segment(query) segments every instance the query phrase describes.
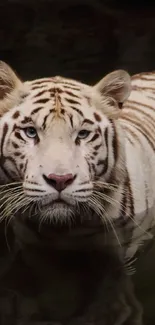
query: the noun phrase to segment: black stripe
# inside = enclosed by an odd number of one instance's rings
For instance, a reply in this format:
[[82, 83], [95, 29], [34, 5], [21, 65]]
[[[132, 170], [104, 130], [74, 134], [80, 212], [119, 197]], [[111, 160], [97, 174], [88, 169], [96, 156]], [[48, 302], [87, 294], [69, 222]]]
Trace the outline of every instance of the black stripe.
[[79, 138], [77, 137], [75, 140], [75, 144], [78, 145], [80, 145], [81, 142]]
[[62, 83], [62, 82], [60, 83], [64, 85], [62, 86], [67, 89], [68, 89], [68, 88], [73, 90], [80, 91], [80, 88], [76, 87], [77, 86], [69, 85], [69, 86]]
[[95, 164], [93, 163], [91, 163], [91, 167], [95, 175], [96, 175], [96, 173]]
[[46, 78], [48, 79], [44, 79], [33, 81], [32, 80], [32, 85], [35, 86], [35, 85], [39, 85], [52, 82], [54, 80], [51, 78]]
[[69, 103], [75, 105], [79, 105], [79, 102], [75, 100], [71, 99], [65, 97], [65, 100]]
[[67, 79], [63, 81], [64, 80], [62, 80], [59, 82], [68, 86], [73, 86], [77, 87], [77, 84], [72, 81], [71, 81]]
[[130, 178], [128, 174], [128, 186], [129, 192], [130, 206], [130, 215], [133, 219], [134, 213], [134, 203], [132, 191], [131, 187]]
[[130, 139], [129, 135], [126, 135], [127, 140], [131, 143], [130, 144], [134, 146], [135, 145], [133, 141]]
[[66, 90], [65, 93], [73, 97], [80, 99], [80, 96], [79, 96], [74, 93], [70, 91]]
[[126, 122], [130, 122], [136, 129], [138, 131], [145, 137], [153, 150], [154, 152], [155, 148], [153, 141], [152, 143], [149, 137], [148, 138], [147, 133], [148, 131], [144, 128], [144, 124], [143, 126], [144, 132], [138, 123], [134, 120], [126, 116], [122, 117], [124, 116], [121, 116], [121, 119], [125, 120]]
[[97, 145], [93, 148], [96, 150], [98, 150], [102, 145], [101, 143], [100, 145]]
[[53, 86], [55, 87], [50, 88], [49, 90], [52, 95], [56, 95], [54, 94], [56, 93], [60, 94], [63, 93], [63, 90], [60, 88]]
[[12, 118], [15, 119], [16, 119], [20, 116], [20, 112], [18, 111], [17, 111], [13, 114]]
[[66, 88], [68, 88], [73, 89], [70, 87], [74, 87], [75, 90], [80, 90], [80, 86], [79, 86], [76, 84], [72, 82], [69, 82], [67, 79], [66, 81], [60, 80], [59, 84], [61, 84]]
[[110, 120], [111, 125], [113, 130], [113, 135], [112, 144], [114, 157], [115, 163], [116, 163], [118, 156], [118, 148], [117, 133], [116, 128], [114, 123], [113, 120]]
[[13, 152], [14, 156], [21, 156], [21, 152], [14, 152], [14, 154]]
[[82, 186], [81, 185], [89, 184], [89, 181], [83, 181], [85, 182], [82, 182], [78, 185]]
[[39, 183], [32, 181], [26, 181], [27, 184], [39, 185]]
[[134, 85], [132, 86], [132, 90], [135, 90], [140, 91], [138, 90], [151, 91], [153, 93], [155, 93], [155, 88], [151, 87], [145, 87]]
[[39, 111], [45, 107], [40, 106], [42, 107], [39, 107], [35, 109], [31, 112], [31, 116], [32, 115], [38, 112]]
[[[141, 108], [146, 107], [150, 109], [151, 111], [152, 109], [154, 113], [155, 110], [152, 105], [144, 104], [146, 103], [138, 102], [133, 100], [129, 100], [128, 103], [129, 103], [129, 107], [130, 109], [130, 104], [132, 104], [136, 106], [131, 106], [131, 110], [133, 108], [135, 108], [135, 112], [137, 108], [137, 111], [138, 109], [138, 108], [140, 109]], [[137, 107], [137, 105], [141, 107], [140, 108], [139, 107]], [[145, 115], [145, 112], [144, 111], [141, 112], [143, 113], [144, 112]], [[152, 99], [155, 100], [155, 98]], [[126, 106], [125, 107], [126, 109]]]
[[83, 125], [85, 123], [91, 124], [91, 125], [95, 123], [93, 121], [89, 119], [85, 119], [82, 124]]
[[47, 92], [47, 90], [45, 89], [41, 91], [36, 94], [33, 98], [39, 97], [40, 96]]
[[39, 99], [34, 102], [34, 104], [45, 104], [46, 103], [51, 99], [47, 98], [42, 98], [44, 99]]
[[22, 169], [23, 169], [24, 166], [22, 162], [19, 166], [21, 170]]
[[37, 192], [42, 192], [40, 193], [47, 192], [45, 190], [35, 189], [33, 189], [25, 187], [24, 189], [28, 191]]
[[24, 118], [21, 122], [22, 124], [26, 124], [32, 122], [32, 119], [29, 117], [24, 117]]
[[64, 115], [65, 113], [65, 109], [61, 109], [61, 114]]
[[93, 139], [90, 139], [87, 143], [93, 142], [94, 141], [99, 137], [99, 134], [97, 133], [91, 138]]
[[[155, 83], [155, 78], [146, 78], [145, 76], [141, 76], [140, 74], [138, 75], [136, 75], [130, 78], [133, 80], [136, 80], [134, 79], [138, 80], [137, 79], [147, 81], [149, 82], [150, 81], [154, 81]], [[145, 73], [147, 76], [152, 75], [154, 75], [154, 73], [147, 74]]]
[[97, 162], [98, 167], [99, 165], [103, 165], [105, 162], [105, 160], [98, 159], [100, 160]]
[[16, 131], [15, 133], [15, 137], [20, 140], [24, 141], [26, 143], [25, 139], [23, 139], [20, 133]]
[[46, 87], [44, 86], [46, 85], [39, 85], [41, 86], [37, 85], [39, 86], [33, 86], [32, 85], [31, 90], [38, 90]]
[[87, 163], [89, 170], [90, 175], [91, 173], [91, 165], [88, 159], [85, 157], [85, 159]]
[[8, 131], [8, 125], [6, 122], [3, 127], [3, 130], [1, 144], [1, 156], [3, 156], [3, 148], [6, 135]]
[[25, 163], [24, 171], [23, 171], [25, 175], [25, 173], [27, 168], [28, 162], [28, 158]]
[[107, 172], [108, 168], [108, 126], [105, 130], [104, 134], [106, 147], [107, 149], [107, 156], [104, 161], [104, 165], [103, 172], [101, 173], [105, 174]]
[[76, 195], [75, 198], [75, 199], [78, 198], [76, 199], [80, 198], [78, 199], [84, 199], [89, 198], [90, 195], [81, 196], [80, 194], [80, 196]]
[[126, 186], [127, 188], [127, 182], [125, 182], [123, 189], [123, 193], [121, 201], [120, 209], [119, 214], [119, 218], [126, 222], [125, 218], [123, 217], [126, 217], [126, 213], [127, 199], [127, 191]]
[[93, 189], [88, 188], [86, 189], [81, 189], [74, 191], [74, 193], [83, 192], [91, 191]]
[[148, 205], [148, 200], [147, 189], [147, 185], [146, 181], [144, 181], [145, 187], [145, 199], [146, 209], [146, 213], [148, 213], [149, 203]]
[[[154, 122], [152, 114], [148, 113], [147, 113], [139, 107], [128, 105], [126, 105], [125, 108], [126, 110], [126, 108], [132, 111], [133, 110], [136, 116], [136, 118], [139, 118], [139, 120], [142, 120], [141, 117], [138, 117], [138, 113], [140, 113], [143, 117], [144, 118], [145, 116], [146, 120], [145, 118], [146, 123], [149, 123], [149, 128], [153, 127], [152, 128], [153, 132], [154, 131], [155, 125], [155, 120]], [[154, 107], [149, 106], [144, 104], [143, 106], [145, 106], [151, 110], [152, 109], [154, 115], [155, 109], [152, 108]], [[147, 124], [146, 125], [147, 127]]]
[[19, 148], [19, 145], [13, 141], [12, 140], [12, 144], [15, 149]]
[[70, 108], [71, 108], [81, 115], [83, 117], [84, 116], [82, 112], [77, 108], [73, 106], [70, 106]]
[[45, 116], [44, 119], [42, 126], [44, 130], [46, 127], [46, 123], [47, 119], [49, 116], [49, 114]]
[[72, 127], [73, 129], [73, 116], [71, 115], [69, 115], [70, 121]]

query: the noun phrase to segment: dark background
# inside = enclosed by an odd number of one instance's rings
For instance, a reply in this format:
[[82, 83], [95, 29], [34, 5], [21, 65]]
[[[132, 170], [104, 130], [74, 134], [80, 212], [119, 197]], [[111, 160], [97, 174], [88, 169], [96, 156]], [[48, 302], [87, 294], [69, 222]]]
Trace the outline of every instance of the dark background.
[[91, 83], [95, 82], [99, 79], [106, 73], [118, 68], [125, 68], [131, 73], [147, 70], [151, 70], [155, 69], [155, 5], [154, 1], [140, 1], [134, 0], [129, 1], [117, 0], [51, 0], [46, 1], [36, 0], [0, 0], [0, 58], [10, 64], [18, 73], [23, 79], [42, 77], [40, 76], [61, 75], [67, 76]]
[[[105, 74], [117, 68], [123, 68], [127, 70], [132, 74], [139, 72], [155, 70], [155, 1], [141, 1], [133, 0], [129, 1], [117, 0], [56, 0], [43, 1], [39, 0], [34, 1], [26, 0], [0, 0], [0, 60], [4, 60], [12, 66], [23, 79], [30, 79], [54, 75], [62, 75], [68, 77], [75, 78], [88, 83], [94, 83]], [[136, 284], [138, 295], [143, 304], [148, 325], [153, 325], [155, 321], [154, 300], [155, 302], [155, 283], [154, 279], [155, 269], [155, 246], [148, 255], [141, 259], [136, 276]]]

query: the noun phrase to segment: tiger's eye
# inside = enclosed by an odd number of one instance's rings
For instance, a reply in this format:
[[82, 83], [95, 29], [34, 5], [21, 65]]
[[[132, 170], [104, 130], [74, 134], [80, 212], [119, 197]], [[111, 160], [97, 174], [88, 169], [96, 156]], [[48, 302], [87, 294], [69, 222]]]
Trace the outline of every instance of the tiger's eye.
[[81, 130], [78, 134], [78, 138], [80, 139], [84, 139], [87, 138], [90, 133], [90, 131], [83, 129], [85, 130]]
[[37, 136], [37, 132], [35, 128], [33, 127], [28, 127], [24, 129], [25, 133], [27, 136], [27, 137], [31, 138], [35, 138]]

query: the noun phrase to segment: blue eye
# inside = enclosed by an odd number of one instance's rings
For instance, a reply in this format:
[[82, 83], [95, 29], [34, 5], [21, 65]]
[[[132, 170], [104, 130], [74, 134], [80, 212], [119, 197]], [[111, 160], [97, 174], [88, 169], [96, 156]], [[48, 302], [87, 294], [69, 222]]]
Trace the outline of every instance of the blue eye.
[[25, 133], [27, 136], [27, 137], [32, 138], [36, 138], [37, 136], [37, 132], [35, 128], [33, 127], [28, 127], [24, 129]]
[[79, 139], [83, 139], [87, 138], [90, 133], [90, 131], [86, 130], [82, 130], [78, 133], [78, 137]]

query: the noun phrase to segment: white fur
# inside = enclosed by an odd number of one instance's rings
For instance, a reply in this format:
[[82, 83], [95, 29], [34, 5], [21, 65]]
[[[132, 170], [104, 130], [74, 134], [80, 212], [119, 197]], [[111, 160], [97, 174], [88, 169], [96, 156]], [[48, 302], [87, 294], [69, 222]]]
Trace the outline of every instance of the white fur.
[[[86, 119], [90, 119], [94, 124], [89, 124], [85, 127], [95, 135], [97, 127], [101, 129], [101, 136], [96, 140], [95, 145], [101, 144], [97, 157], [91, 158], [94, 152], [93, 143], [86, 144], [86, 140], [81, 141], [79, 146], [74, 143], [80, 129], [83, 118], [72, 109], [66, 99], [65, 89], [61, 81], [67, 84], [70, 80], [59, 77], [45, 82], [43, 88], [31, 90], [36, 81], [22, 83], [22, 91], [29, 95], [19, 104], [19, 96], [17, 96], [17, 106], [13, 104], [11, 109], [2, 116], [0, 123], [0, 136], [2, 140], [5, 122], [10, 126], [6, 135], [3, 150], [4, 157], [11, 156], [15, 150], [11, 142], [16, 140], [12, 130], [15, 123], [21, 126], [21, 122], [24, 117], [29, 117], [34, 109], [39, 106], [33, 102], [36, 94], [44, 89], [46, 91], [41, 97], [42, 99], [50, 97], [50, 101], [44, 104], [44, 109], [37, 114], [33, 116], [33, 124], [37, 130], [40, 141], [37, 146], [21, 129], [20, 133], [25, 143], [20, 142], [20, 150], [28, 160], [27, 168], [25, 173], [18, 174], [19, 157], [16, 157], [16, 167], [6, 160], [5, 169], [15, 173], [17, 179], [22, 179], [25, 194], [35, 201], [39, 201], [41, 214], [41, 218], [65, 220], [73, 217], [78, 206], [82, 202], [90, 209], [88, 201], [93, 192], [93, 185], [94, 175], [92, 170], [91, 174], [86, 159], [95, 164], [97, 174], [101, 173], [101, 167], [97, 165], [97, 159], [104, 159], [108, 156], [108, 170], [100, 177], [100, 181], [106, 183], [109, 179], [117, 185], [117, 190], [110, 192], [109, 203], [103, 204], [103, 209], [94, 206], [94, 210], [97, 214], [100, 209], [100, 217], [108, 219], [112, 222], [119, 221], [124, 190], [126, 194], [126, 204], [123, 218], [129, 220], [124, 228], [125, 233], [129, 228], [132, 237], [127, 256], [133, 256], [143, 239], [149, 238], [148, 227], [153, 228], [155, 219], [155, 154], [145, 136], [135, 128], [134, 124], [124, 118], [130, 116], [139, 123], [139, 130], [145, 125], [147, 135], [155, 145], [155, 98], [154, 91], [141, 89], [141, 87], [155, 87], [155, 75], [151, 75], [154, 81], [149, 80], [149, 75], [143, 74], [145, 81], [138, 77], [133, 78], [131, 95], [124, 105], [122, 110], [118, 109], [118, 104], [123, 102], [128, 96], [130, 90], [129, 75], [124, 72], [115, 72], [106, 77], [94, 87], [88, 86], [72, 80], [72, 85], [80, 89], [71, 89], [75, 96], [79, 96], [78, 104], [75, 104], [76, 108], [82, 111]], [[54, 106], [54, 100], [50, 94], [50, 89], [58, 85], [62, 91], [61, 102], [68, 115], [73, 114], [74, 120], [74, 126], [72, 130], [69, 120], [55, 119], [50, 114], [45, 130], [41, 129], [44, 117]], [[77, 176], [74, 182], [59, 194], [56, 190], [47, 184], [43, 178], [43, 174], [48, 175], [52, 173], [62, 175], [70, 173]], [[114, 133], [109, 117], [113, 120], [114, 125], [117, 135], [118, 158], [115, 162], [113, 145]], [[60, 196], [66, 203], [70, 203], [70, 207], [51, 203]], [[124, 183], [128, 174], [132, 193], [129, 193], [129, 187], [125, 188]], [[130, 198], [130, 194], [133, 199], [134, 215], [131, 215]], [[94, 112], [100, 113], [101, 121], [94, 120]], [[108, 128], [108, 147], [106, 146], [104, 132]], [[15, 122], [12, 117], [18, 109], [20, 116]], [[1, 170], [1, 178], [3, 183], [5, 178]], [[143, 109], [150, 117], [146, 119]], [[135, 110], [138, 106], [142, 111]], [[43, 191], [37, 196], [39, 190]], [[138, 102], [133, 105], [132, 101]], [[131, 106], [136, 105], [134, 110]], [[151, 106], [146, 108], [145, 104]]]

